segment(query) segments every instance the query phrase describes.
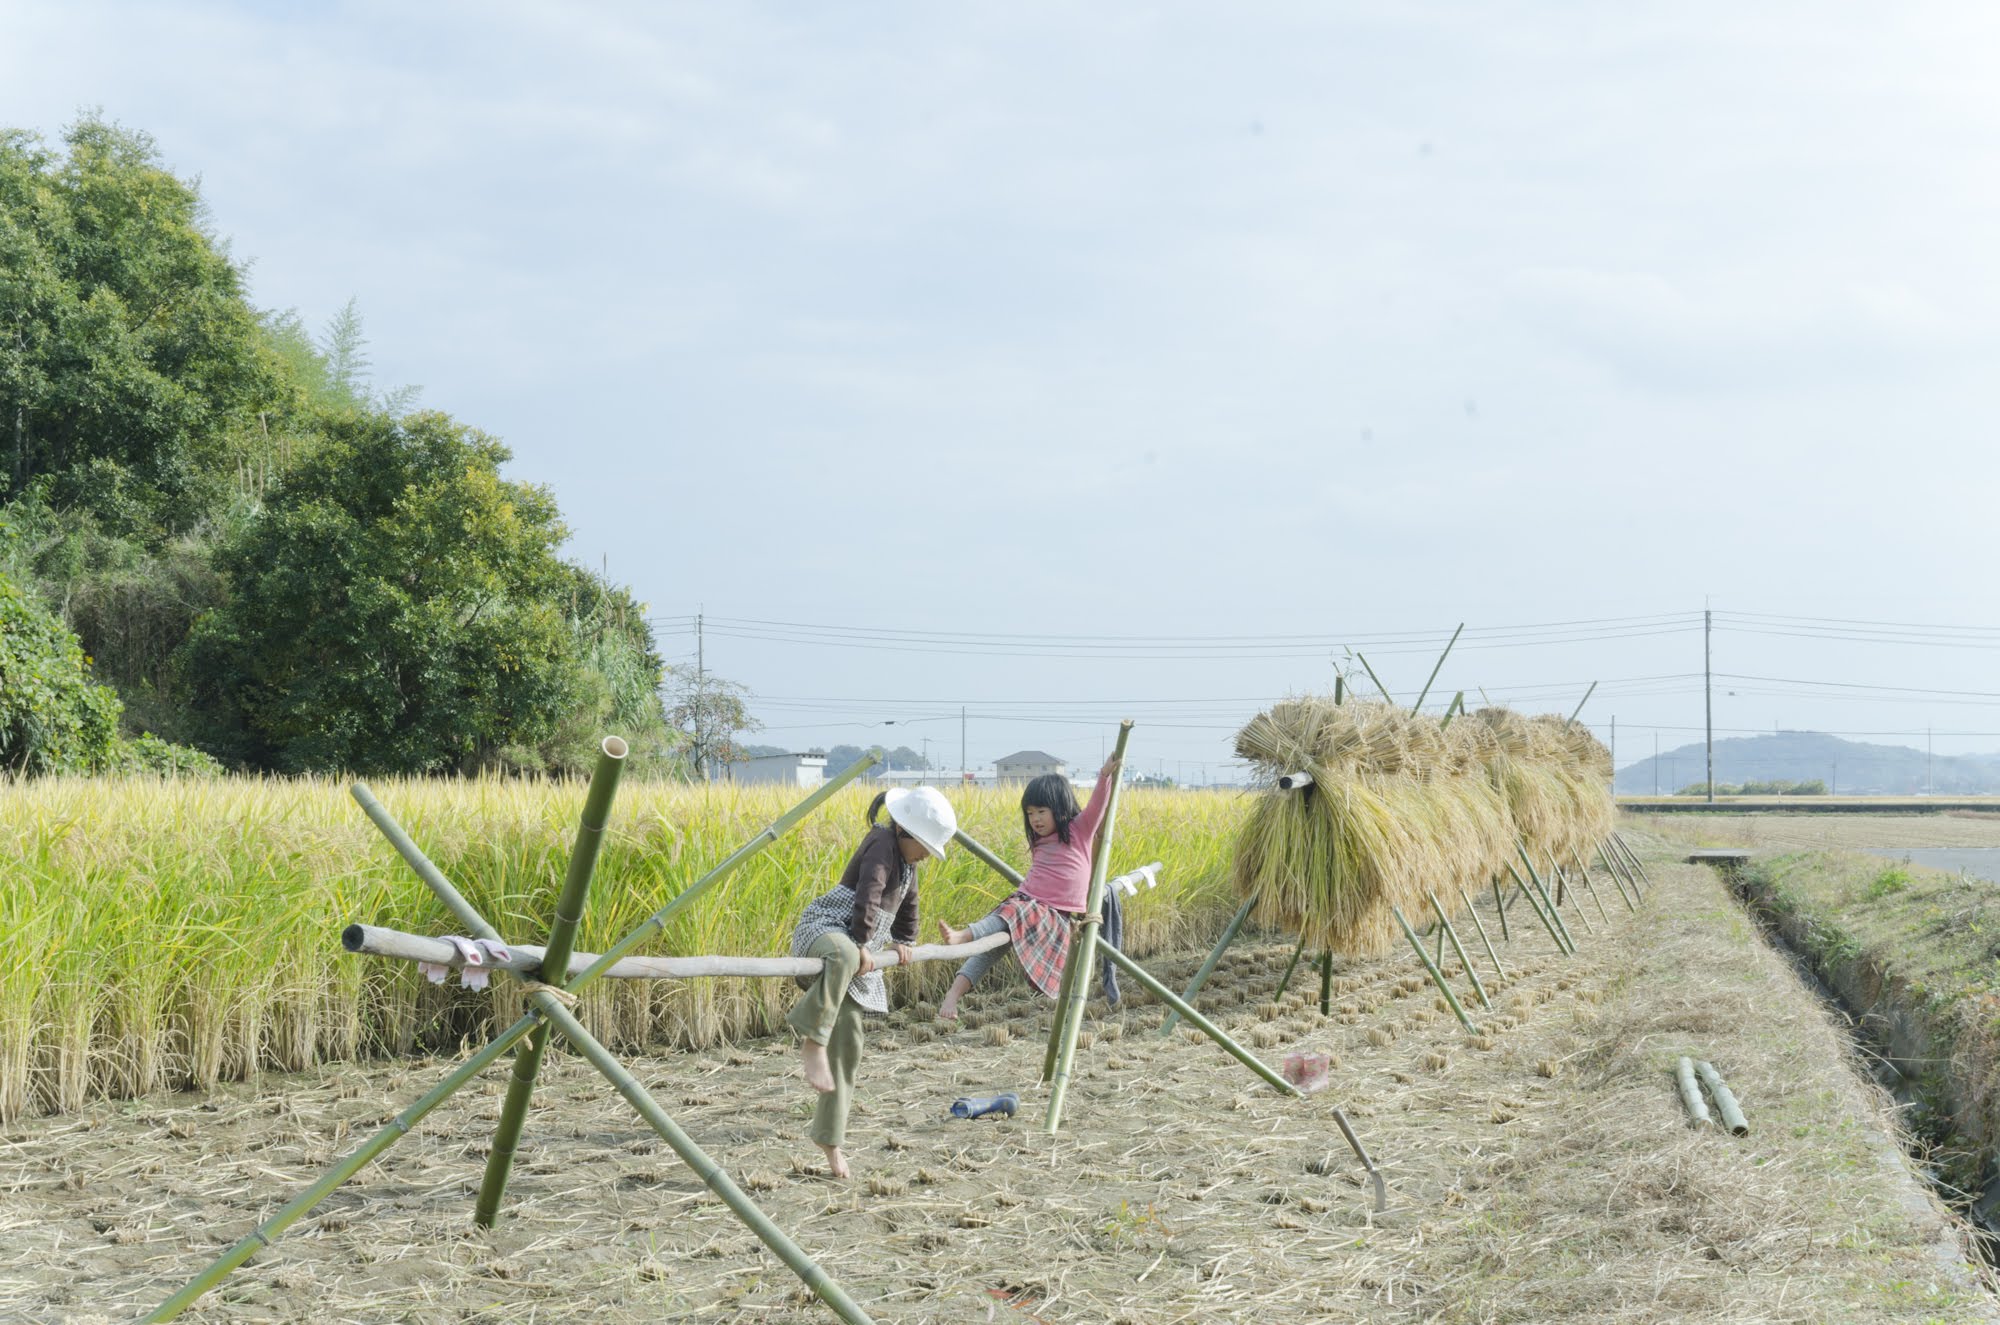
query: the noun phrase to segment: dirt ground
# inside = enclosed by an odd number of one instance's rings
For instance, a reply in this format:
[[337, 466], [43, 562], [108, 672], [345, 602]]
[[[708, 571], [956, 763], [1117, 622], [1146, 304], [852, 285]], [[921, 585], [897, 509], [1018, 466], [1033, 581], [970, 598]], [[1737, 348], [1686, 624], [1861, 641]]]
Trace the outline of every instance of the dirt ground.
[[[1300, 1101], [1282, 1098], [1191, 1031], [1157, 1039], [1158, 1008], [1136, 999], [1093, 1018], [1060, 1138], [1044, 1136], [1038, 1072], [1049, 1006], [1010, 984], [973, 996], [963, 1026], [942, 1034], [921, 1006], [872, 1023], [847, 1183], [830, 1179], [803, 1134], [809, 1104], [788, 1042], [636, 1060], [631, 1066], [673, 1115], [879, 1321], [1005, 1322], [1986, 1321], [2000, 1318], [1954, 1224], [1890, 1141], [1894, 1112], [1856, 1068], [1834, 1021], [1703, 868], [1673, 865], [1662, 848], [1642, 910], [1633, 915], [1603, 883], [1604, 914], [1568, 915], [1582, 952], [1568, 959], [1517, 903], [1500, 979], [1475, 957], [1496, 1007], [1481, 1009], [1462, 975], [1454, 980], [1481, 1032], [1470, 1037], [1441, 1009], [1408, 951], [1337, 972], [1334, 1016], [1320, 1017], [1316, 976], [1303, 970], [1282, 1003], [1273, 997], [1290, 945], [1254, 942], [1234, 951], [1201, 1002], [1271, 1063], [1295, 1047], [1335, 1053], [1334, 1088]], [[474, 1231], [470, 1211], [505, 1069], [461, 1094], [187, 1315], [198, 1321], [819, 1322], [833, 1319], [580, 1060], [560, 1059], [546, 1070], [500, 1229]], [[276, 1077], [202, 1096], [161, 1096], [16, 1124], [0, 1135], [0, 1319], [66, 1322], [137, 1319], [444, 1073], [434, 1060]], [[1670, 1074], [1679, 1053], [1711, 1059], [1729, 1079], [1753, 1123], [1748, 1139], [1688, 1126]], [[1380, 1215], [1331, 1117], [1342, 1104], [1390, 1182], [1392, 1208]], [[1019, 1118], [965, 1122], [946, 1115], [956, 1095], [1020, 1089]], [[1192, 973], [1192, 955], [1154, 965], [1174, 985]]]

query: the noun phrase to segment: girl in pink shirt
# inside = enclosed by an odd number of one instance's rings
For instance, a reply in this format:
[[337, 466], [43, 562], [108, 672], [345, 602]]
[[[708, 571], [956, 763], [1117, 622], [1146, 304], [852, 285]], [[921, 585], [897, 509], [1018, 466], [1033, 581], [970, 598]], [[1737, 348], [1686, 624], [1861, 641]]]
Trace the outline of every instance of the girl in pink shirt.
[[[938, 922], [946, 944], [962, 944], [1006, 930], [1011, 935], [1011, 948], [1034, 986], [1051, 1000], [1058, 995], [1069, 944], [1071, 922], [1085, 908], [1092, 867], [1093, 841], [1108, 799], [1107, 787], [1120, 762], [1114, 757], [1101, 768], [1087, 808], [1079, 809], [1069, 779], [1060, 775], [1046, 775], [1030, 781], [1020, 800], [1031, 862], [1020, 886], [987, 915], [961, 930]], [[1000, 948], [973, 955], [960, 969], [936, 1014], [940, 1021], [956, 1021], [959, 1001], [1001, 956]]]

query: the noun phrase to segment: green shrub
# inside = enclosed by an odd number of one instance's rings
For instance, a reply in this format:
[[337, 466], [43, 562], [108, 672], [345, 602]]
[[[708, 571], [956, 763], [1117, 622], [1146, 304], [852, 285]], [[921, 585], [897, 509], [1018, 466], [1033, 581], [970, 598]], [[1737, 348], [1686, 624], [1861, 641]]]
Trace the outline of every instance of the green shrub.
[[1868, 886], [1867, 895], [1870, 900], [1878, 900], [1902, 891], [1913, 881], [1908, 871], [1900, 866], [1891, 866], [1881, 871]]
[[0, 573], [0, 767], [19, 774], [98, 771], [112, 763], [118, 744], [118, 721], [123, 707], [113, 691], [91, 680], [91, 664], [74, 635], [54, 615], [28, 595], [12, 578]]

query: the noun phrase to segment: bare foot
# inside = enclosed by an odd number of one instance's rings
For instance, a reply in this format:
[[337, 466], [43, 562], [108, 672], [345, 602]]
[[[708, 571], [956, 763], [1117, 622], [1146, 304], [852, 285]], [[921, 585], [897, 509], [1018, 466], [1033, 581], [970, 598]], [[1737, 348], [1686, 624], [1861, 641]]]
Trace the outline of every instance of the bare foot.
[[835, 1088], [825, 1046], [809, 1039], [801, 1039], [801, 1060], [805, 1081], [812, 1089], [823, 1094], [832, 1092]]
[[941, 935], [945, 944], [950, 945], [959, 945], [970, 941], [970, 934], [968, 930], [953, 928], [940, 918], [937, 923]]
[[831, 1175], [838, 1179], [847, 1179], [852, 1175], [849, 1166], [839, 1147], [822, 1145], [820, 1148], [826, 1157]]

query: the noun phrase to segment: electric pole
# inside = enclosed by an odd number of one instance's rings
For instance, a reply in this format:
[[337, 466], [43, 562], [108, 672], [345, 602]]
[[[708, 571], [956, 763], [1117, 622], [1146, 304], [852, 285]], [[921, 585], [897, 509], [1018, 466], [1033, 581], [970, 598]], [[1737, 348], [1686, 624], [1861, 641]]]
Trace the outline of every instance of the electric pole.
[[1617, 738], [1617, 727], [1615, 714], [1612, 714], [1610, 722], [1610, 750], [1612, 770], [1611, 781], [1611, 790], [1615, 801], [1616, 791], [1616, 777], [1617, 769], [1616, 760]]
[[1706, 797], [1707, 803], [1713, 804], [1715, 800], [1715, 788], [1713, 756], [1712, 669], [1711, 637], [1712, 631], [1712, 612], [1705, 607], [1704, 612], [1704, 676], [1707, 780]]
[[965, 706], [961, 705], [961, 781], [963, 781], [967, 769], [966, 758], [966, 711]]

